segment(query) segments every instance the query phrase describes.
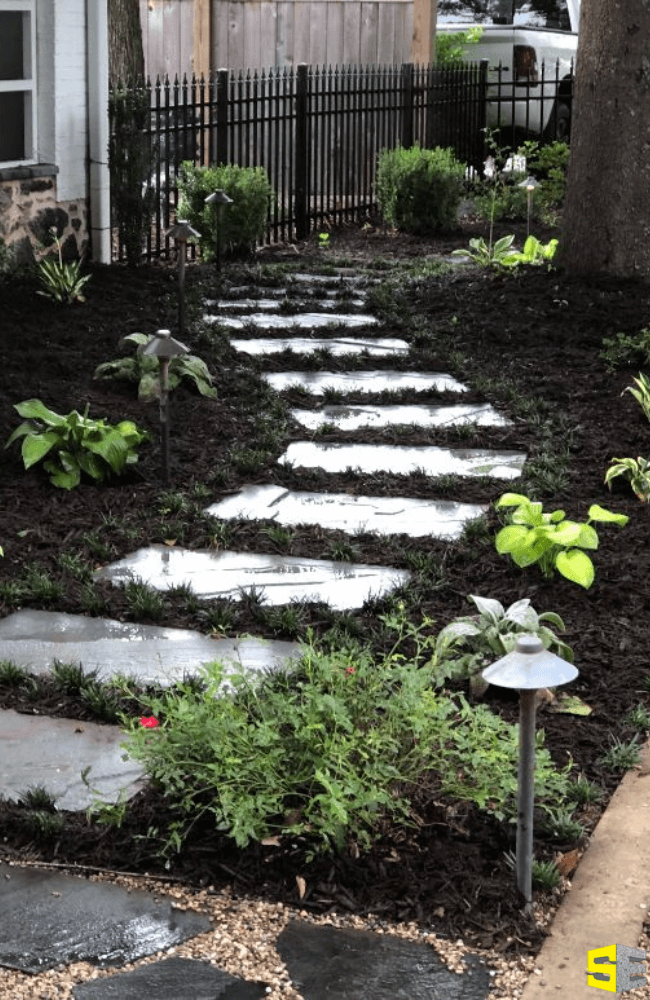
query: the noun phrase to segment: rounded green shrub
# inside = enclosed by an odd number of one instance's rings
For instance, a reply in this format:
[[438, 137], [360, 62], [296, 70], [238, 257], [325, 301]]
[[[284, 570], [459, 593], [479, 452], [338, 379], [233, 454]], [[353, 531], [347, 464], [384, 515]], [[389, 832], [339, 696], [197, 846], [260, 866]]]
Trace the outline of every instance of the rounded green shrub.
[[[234, 255], [250, 251], [258, 240], [264, 236], [274, 198], [274, 193], [265, 169], [261, 167], [242, 167], [231, 164], [208, 167], [198, 167], [187, 161], [181, 167], [178, 184], [180, 199], [177, 217], [185, 219], [200, 233], [200, 242], [204, 258], [209, 261], [217, 255], [218, 225], [221, 221], [221, 249], [226, 254]], [[217, 190], [223, 190], [233, 203], [221, 208], [219, 218], [217, 206], [204, 204], [206, 197]]]
[[376, 180], [376, 196], [381, 213], [387, 222], [398, 229], [415, 234], [429, 234], [454, 228], [463, 192], [465, 166], [456, 159], [453, 150], [440, 148], [422, 149], [417, 145], [409, 149], [399, 148], [391, 150], [383, 150], [379, 155]]

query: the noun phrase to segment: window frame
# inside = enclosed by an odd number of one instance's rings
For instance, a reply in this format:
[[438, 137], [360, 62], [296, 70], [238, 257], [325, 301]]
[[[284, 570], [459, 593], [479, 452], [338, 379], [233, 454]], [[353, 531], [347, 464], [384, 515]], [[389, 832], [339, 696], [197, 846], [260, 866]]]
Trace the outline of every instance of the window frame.
[[38, 120], [37, 115], [38, 105], [37, 82], [36, 15], [36, 0], [0, 0], [0, 13], [25, 13], [29, 15], [29, 38], [24, 46], [24, 60], [29, 64], [24, 67], [24, 78], [0, 80], [0, 93], [22, 93], [25, 97], [23, 146], [25, 155], [22, 159], [8, 161], [0, 160], [0, 169], [37, 164], [37, 133]]

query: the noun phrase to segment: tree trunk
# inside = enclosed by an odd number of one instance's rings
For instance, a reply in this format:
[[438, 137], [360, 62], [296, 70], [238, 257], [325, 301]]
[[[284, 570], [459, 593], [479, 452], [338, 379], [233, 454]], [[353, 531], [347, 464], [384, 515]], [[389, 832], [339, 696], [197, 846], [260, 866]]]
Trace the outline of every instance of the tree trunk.
[[109, 78], [111, 86], [115, 87], [119, 81], [125, 84], [142, 83], [145, 73], [139, 0], [109, 0], [108, 14], [109, 44]]
[[564, 237], [557, 261], [576, 272], [608, 273], [621, 276], [650, 276], [650, 0], [583, 0], [580, 26], [575, 89], [572, 112], [571, 152], [564, 212]]

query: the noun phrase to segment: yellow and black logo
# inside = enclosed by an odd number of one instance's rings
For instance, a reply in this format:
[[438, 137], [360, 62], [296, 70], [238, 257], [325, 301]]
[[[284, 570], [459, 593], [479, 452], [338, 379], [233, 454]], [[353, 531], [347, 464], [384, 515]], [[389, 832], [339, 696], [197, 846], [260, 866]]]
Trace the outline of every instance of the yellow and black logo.
[[646, 984], [645, 967], [646, 952], [640, 949], [616, 944], [588, 951], [588, 965], [587, 980], [589, 986], [614, 993], [627, 991]]

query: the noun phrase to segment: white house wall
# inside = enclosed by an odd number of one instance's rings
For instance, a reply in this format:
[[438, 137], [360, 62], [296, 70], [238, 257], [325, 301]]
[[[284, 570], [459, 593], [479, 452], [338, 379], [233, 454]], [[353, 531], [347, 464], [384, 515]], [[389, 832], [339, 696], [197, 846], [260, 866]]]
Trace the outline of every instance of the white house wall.
[[55, 4], [54, 42], [54, 74], [55, 162], [59, 168], [58, 179], [58, 197], [62, 201], [86, 197], [87, 181], [88, 120], [86, 74], [87, 53], [86, 48], [86, 0], [65, 0]]

